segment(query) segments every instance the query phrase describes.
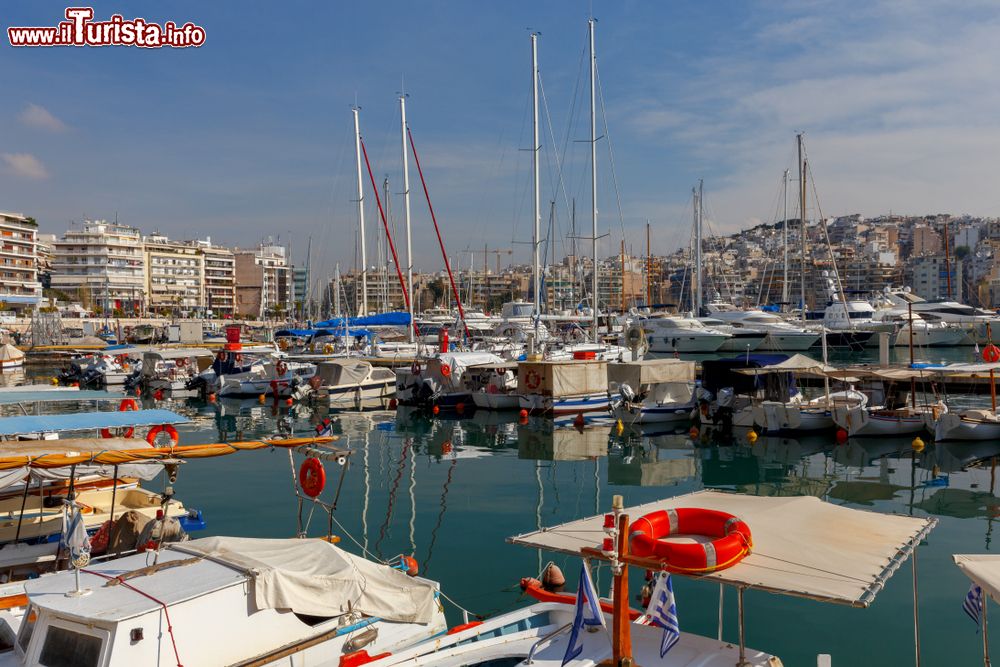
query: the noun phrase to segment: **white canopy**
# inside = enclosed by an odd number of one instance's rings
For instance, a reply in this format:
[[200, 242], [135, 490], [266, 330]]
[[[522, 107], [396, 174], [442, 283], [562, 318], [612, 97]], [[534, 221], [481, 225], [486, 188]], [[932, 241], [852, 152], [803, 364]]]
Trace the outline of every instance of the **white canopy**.
[[695, 382], [695, 365], [693, 361], [686, 361], [675, 359], [650, 359], [641, 361], [613, 363], [608, 365], [608, 382], [629, 383], [635, 390], [642, 385], [672, 382]]
[[[626, 509], [631, 521], [656, 510], [684, 507], [715, 509], [738, 516], [751, 528], [754, 551], [741, 562], [727, 569], [701, 577], [732, 585], [859, 607], [867, 607], [884, 584], [936, 523], [935, 519], [883, 514], [852, 509], [827, 503], [813, 497], [761, 497], [710, 491], [701, 491]], [[585, 547], [598, 547], [603, 537], [603, 516], [596, 516], [510, 538], [510, 543], [577, 555]]]
[[796, 354], [781, 362], [757, 368], [751, 368], [733, 369], [737, 372], [749, 375], [759, 375], [763, 374], [789, 372], [822, 374], [832, 372], [837, 370], [836, 368], [801, 354]]
[[325, 617], [336, 616], [352, 610], [390, 621], [428, 623], [433, 619], [435, 608], [435, 586], [428, 581], [413, 578], [396, 569], [354, 556], [323, 540], [317, 539], [263, 539], [228, 537], [209, 537], [173, 545], [174, 549], [205, 557], [246, 572], [252, 576], [254, 602], [259, 609], [289, 609], [297, 613]]
[[996, 602], [1000, 603], [1000, 555], [977, 554], [971, 555], [956, 555], [952, 556], [955, 563], [969, 579], [977, 584]]

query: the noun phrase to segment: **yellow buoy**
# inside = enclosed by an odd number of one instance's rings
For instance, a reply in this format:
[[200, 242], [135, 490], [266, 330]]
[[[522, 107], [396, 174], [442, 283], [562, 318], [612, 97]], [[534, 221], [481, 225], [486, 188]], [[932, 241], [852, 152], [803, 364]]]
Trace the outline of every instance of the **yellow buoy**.
[[923, 440], [919, 436], [914, 438], [911, 444], [912, 448], [915, 452], [920, 452], [924, 450], [925, 444]]
[[57, 377], [52, 377], [51, 380], [51, 384], [54, 385], [58, 385], [59, 383], [59, 381]]
[[616, 421], [616, 431], [619, 435], [623, 433], [624, 429], [623, 421], [620, 419]]
[[754, 430], [750, 430], [747, 435], [747, 438], [748, 442], [752, 444], [756, 442], [758, 438], [758, 434]]

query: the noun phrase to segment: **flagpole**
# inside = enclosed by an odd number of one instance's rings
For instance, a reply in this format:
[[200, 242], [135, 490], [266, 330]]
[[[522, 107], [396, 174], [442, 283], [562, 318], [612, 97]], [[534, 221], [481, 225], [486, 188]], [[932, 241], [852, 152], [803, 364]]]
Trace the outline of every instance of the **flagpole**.
[[989, 654], [988, 629], [987, 618], [987, 611], [989, 595], [984, 595], [982, 598], [982, 629], [983, 639], [984, 661], [984, 667], [991, 667], [991, 662]]

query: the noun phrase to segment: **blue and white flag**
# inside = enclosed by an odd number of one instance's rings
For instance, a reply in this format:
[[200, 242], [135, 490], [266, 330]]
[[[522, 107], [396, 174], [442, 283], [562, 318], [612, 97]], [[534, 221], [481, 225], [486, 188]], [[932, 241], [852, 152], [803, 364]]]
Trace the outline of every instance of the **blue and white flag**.
[[575, 609], [575, 616], [569, 639], [567, 650], [562, 661], [563, 666], [581, 654], [583, 648], [580, 644], [580, 632], [587, 626], [605, 626], [604, 617], [601, 610], [599, 598], [586, 563], [583, 563], [581, 571]]
[[981, 625], [982, 609], [983, 605], [982, 588], [976, 584], [972, 584], [963, 603], [963, 611], [979, 626]]
[[[89, 557], [91, 546], [80, 508], [75, 506], [63, 511], [63, 527], [60, 539], [60, 546], [69, 552], [71, 561], [77, 561], [84, 556]], [[70, 510], [72, 514], [68, 515]]]
[[672, 581], [669, 573], [661, 573], [658, 577], [651, 596], [647, 613], [652, 625], [663, 628], [664, 632], [661, 640], [660, 657], [664, 657], [671, 648], [678, 643], [680, 636], [679, 623], [674, 596], [672, 589]]

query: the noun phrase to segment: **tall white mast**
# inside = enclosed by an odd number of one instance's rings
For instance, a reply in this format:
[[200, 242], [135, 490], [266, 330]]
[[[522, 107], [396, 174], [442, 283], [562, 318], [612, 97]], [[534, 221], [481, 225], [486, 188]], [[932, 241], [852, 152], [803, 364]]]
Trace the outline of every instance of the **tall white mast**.
[[800, 132], [797, 137], [800, 207], [800, 222], [801, 270], [800, 295], [802, 321], [805, 322], [806, 296], [806, 187], [803, 158], [803, 146], [802, 142], [803, 136]]
[[696, 250], [695, 253], [695, 279], [696, 283], [695, 302], [693, 308], [695, 318], [700, 316], [701, 307], [703, 303], [703, 269], [702, 246], [702, 215], [703, 181], [699, 179], [699, 185], [694, 197], [695, 235]]
[[405, 93], [400, 95], [399, 102], [400, 102], [402, 149], [403, 179], [404, 212], [406, 243], [406, 262], [407, 292], [410, 296], [408, 309], [410, 318], [409, 335], [409, 342], [414, 342], [413, 269], [411, 237], [410, 194], [408, 162], [407, 128], [405, 104]]
[[591, 130], [590, 143], [591, 149], [592, 195], [591, 200], [592, 230], [592, 303], [593, 321], [592, 325], [594, 342], [599, 342], [598, 294], [597, 229], [597, 202], [596, 119], [596, 65], [595, 42], [595, 19], [589, 18], [590, 81], [590, 110]]
[[784, 218], [782, 235], [783, 243], [783, 271], [782, 294], [782, 302], [786, 304], [790, 298], [788, 280], [788, 210], [787, 189], [789, 173], [789, 169], [785, 169], [783, 177], [783, 197], [784, 207], [783, 220]]
[[365, 230], [362, 171], [362, 161], [361, 140], [359, 120], [359, 109], [356, 107], [352, 109], [354, 118], [357, 172], [357, 199], [358, 205], [360, 250], [361, 270], [361, 300], [358, 316], [364, 316], [368, 314], [367, 275], [367, 264]]
[[538, 77], [537, 42], [537, 33], [531, 33], [532, 88], [533, 128], [532, 160], [533, 174], [533, 209], [534, 223], [532, 244], [533, 248], [533, 297], [534, 303], [533, 310], [536, 326], [539, 320], [541, 305], [540, 277], [541, 273], [540, 262], [540, 213], [539, 122]]

